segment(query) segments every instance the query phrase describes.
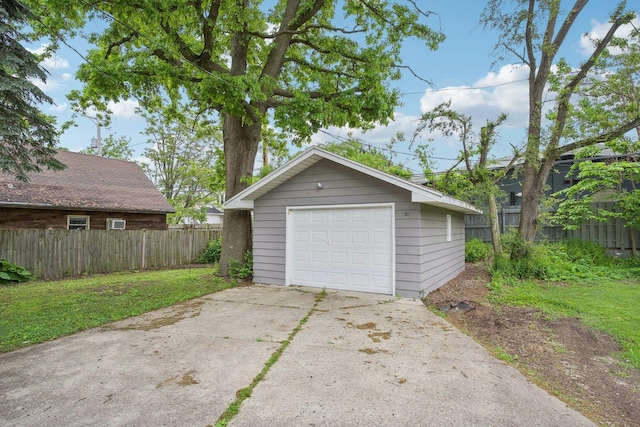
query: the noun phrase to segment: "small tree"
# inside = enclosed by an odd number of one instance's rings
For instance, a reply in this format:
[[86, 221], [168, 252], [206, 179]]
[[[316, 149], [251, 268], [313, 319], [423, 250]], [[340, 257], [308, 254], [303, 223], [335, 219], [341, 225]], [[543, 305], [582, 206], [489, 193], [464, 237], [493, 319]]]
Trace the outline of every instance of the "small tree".
[[[604, 159], [594, 159], [600, 152], [600, 148], [596, 147], [581, 150], [576, 156], [576, 161], [570, 171], [576, 175], [577, 181], [573, 186], [555, 193], [554, 197], [561, 199], [556, 213], [553, 217], [554, 221], [562, 225], [564, 229], [572, 230], [579, 229], [584, 222], [591, 219], [599, 221], [606, 221], [610, 218], [622, 218], [629, 229], [633, 255], [637, 256], [637, 243], [635, 239], [635, 230], [640, 229], [640, 189], [637, 185], [640, 181], [640, 166], [638, 162], [638, 152], [640, 152], [640, 142], [632, 142], [628, 140], [611, 141], [606, 145], [613, 151], [614, 155]], [[611, 209], [594, 207], [597, 201], [612, 202]]]
[[[472, 118], [450, 109], [450, 101], [439, 105], [431, 111], [424, 114], [414, 134], [414, 139], [427, 128], [430, 132], [439, 131], [446, 137], [456, 136], [461, 140], [462, 148], [457, 163], [444, 174], [435, 179], [435, 184], [439, 190], [473, 203], [487, 204], [489, 209], [490, 217], [492, 241], [494, 252], [499, 257], [502, 253], [497, 204], [497, 200], [501, 193], [497, 185], [498, 180], [502, 178], [511, 168], [518, 157], [517, 150], [507, 167], [492, 169], [489, 154], [496, 141], [497, 129], [507, 118], [507, 114], [502, 114], [495, 120], [489, 120], [481, 129], [480, 135], [476, 135], [473, 130]], [[464, 162], [464, 172], [455, 170], [460, 164]], [[478, 161], [473, 163], [472, 158], [476, 156], [480, 157]]]
[[150, 126], [145, 129], [152, 147], [145, 149], [144, 153], [150, 164], [143, 166], [148, 175], [177, 212], [169, 217], [171, 223], [179, 223], [188, 219], [203, 221], [207, 218], [203, 206], [213, 201], [214, 197], [224, 188], [224, 165], [220, 141], [220, 133], [213, 124], [195, 119], [185, 111], [178, 112], [169, 108], [158, 114], [146, 116]]
[[43, 103], [53, 103], [52, 99], [43, 93], [31, 80], [46, 81], [47, 73], [39, 64], [38, 57], [23, 47], [21, 41], [32, 41], [27, 37], [19, 33], [18, 26], [25, 25], [31, 13], [23, 4], [15, 0], [3, 0], [0, 4], [0, 115], [2, 123], [0, 127], [0, 172], [15, 175], [20, 181], [27, 181], [29, 172], [41, 172], [41, 167], [57, 170], [64, 169], [64, 165], [54, 158], [56, 153], [55, 146], [58, 141], [58, 135], [52, 118], [41, 113], [35, 105]]
[[[113, 134], [109, 134], [106, 138], [102, 140], [102, 157], [111, 158], [121, 160], [130, 160], [133, 155], [133, 149], [130, 148], [131, 142], [130, 138], [123, 136], [117, 137]], [[90, 147], [85, 150], [83, 150], [86, 154], [97, 155], [97, 148]]]

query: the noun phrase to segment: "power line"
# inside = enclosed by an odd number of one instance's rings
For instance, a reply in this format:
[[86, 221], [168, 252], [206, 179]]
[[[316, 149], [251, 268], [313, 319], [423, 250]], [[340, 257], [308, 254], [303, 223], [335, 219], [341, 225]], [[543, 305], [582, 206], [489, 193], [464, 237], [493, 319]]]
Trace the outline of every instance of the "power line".
[[[524, 79], [516, 80], [511, 82], [507, 82], [493, 85], [478, 86], [468, 87], [449, 87], [438, 89], [434, 89], [430, 91], [430, 93], [450, 91], [461, 91], [481, 89], [493, 88], [510, 85], [523, 82], [529, 80], [526, 78]], [[428, 92], [426, 90], [418, 92], [408, 92], [400, 93], [401, 96], [420, 94], [424, 94]]]

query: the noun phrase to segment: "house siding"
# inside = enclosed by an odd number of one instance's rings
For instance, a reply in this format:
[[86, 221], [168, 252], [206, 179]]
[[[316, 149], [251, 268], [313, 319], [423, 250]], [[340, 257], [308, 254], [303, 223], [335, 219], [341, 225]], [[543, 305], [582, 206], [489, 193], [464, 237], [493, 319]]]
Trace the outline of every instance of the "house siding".
[[126, 221], [126, 229], [133, 230], [147, 229], [152, 230], [167, 230], [166, 213], [160, 213], [156, 214], [150, 213], [116, 212], [80, 210], [40, 209], [18, 208], [0, 208], [0, 229], [10, 230], [23, 229], [67, 229], [67, 215], [90, 216], [90, 230], [106, 230], [107, 219], [122, 219]]
[[[447, 278], [464, 269], [464, 231], [463, 216], [440, 209], [431, 212], [429, 207], [411, 202], [410, 192], [328, 160], [322, 160], [301, 172], [261, 197], [254, 201], [254, 282], [281, 286], [285, 283], [286, 259], [286, 207], [382, 203], [395, 203], [396, 293], [402, 296], [417, 297], [425, 287], [434, 289]], [[453, 242], [437, 243], [445, 240], [444, 217], [446, 213], [452, 214]], [[443, 248], [455, 256], [453, 260], [427, 262], [428, 256], [439, 256]], [[436, 279], [429, 278], [430, 269], [436, 273]], [[460, 241], [462, 249], [462, 262], [459, 257]], [[318, 181], [324, 185], [322, 189], [317, 188]], [[461, 262], [461, 266], [453, 267], [454, 262]]]
[[[421, 231], [421, 251], [420, 262], [421, 290], [423, 294], [433, 291], [455, 277], [465, 269], [464, 250], [465, 243], [464, 226], [464, 216], [463, 214], [423, 205], [421, 209], [422, 216]], [[446, 215], [451, 215], [451, 241], [446, 240]]]

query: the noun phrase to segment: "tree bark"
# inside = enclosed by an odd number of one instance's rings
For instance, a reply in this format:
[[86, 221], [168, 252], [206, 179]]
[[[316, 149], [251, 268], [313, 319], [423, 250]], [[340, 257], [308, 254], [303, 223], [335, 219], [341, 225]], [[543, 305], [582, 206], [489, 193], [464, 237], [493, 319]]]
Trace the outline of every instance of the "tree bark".
[[494, 256], [498, 257], [502, 255], [502, 251], [499, 220], [496, 197], [492, 192], [489, 196], [489, 207], [490, 219], [492, 242], [494, 252]]
[[[261, 134], [261, 122], [243, 123], [242, 117], [223, 115], [223, 135], [226, 172], [226, 181], [225, 200], [229, 199], [248, 187], [249, 181], [253, 173], [253, 169]], [[219, 276], [229, 276], [229, 260], [244, 261], [244, 254], [252, 248], [252, 219], [250, 211], [234, 210], [226, 209], [224, 213], [224, 224], [222, 234], [223, 245], [219, 265]]]

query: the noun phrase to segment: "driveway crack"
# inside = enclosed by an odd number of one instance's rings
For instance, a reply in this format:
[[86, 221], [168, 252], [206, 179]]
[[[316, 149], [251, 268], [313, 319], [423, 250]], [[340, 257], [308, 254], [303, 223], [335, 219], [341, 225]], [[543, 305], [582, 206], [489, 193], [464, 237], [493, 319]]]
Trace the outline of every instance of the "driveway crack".
[[253, 380], [250, 385], [244, 388], [240, 389], [236, 392], [236, 398], [221, 415], [216, 422], [216, 427], [225, 427], [237, 415], [244, 400], [250, 397], [255, 387], [262, 381], [273, 365], [277, 362], [284, 351], [290, 344], [301, 328], [308, 320], [312, 314], [316, 311], [317, 307], [327, 294], [325, 289], [316, 295], [314, 306], [309, 311], [298, 323], [289, 335], [274, 352], [265, 364], [261, 371]]

